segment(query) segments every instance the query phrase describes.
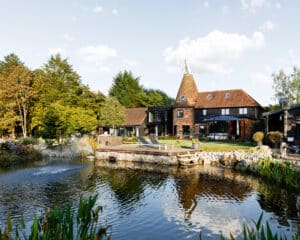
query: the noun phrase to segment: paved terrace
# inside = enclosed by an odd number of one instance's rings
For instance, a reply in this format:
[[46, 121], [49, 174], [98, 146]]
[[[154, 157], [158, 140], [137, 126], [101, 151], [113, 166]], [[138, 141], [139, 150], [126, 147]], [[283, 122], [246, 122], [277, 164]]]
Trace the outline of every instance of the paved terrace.
[[111, 146], [102, 146], [97, 148], [96, 151], [99, 152], [111, 152], [122, 153], [141, 154], [146, 155], [167, 156], [174, 156], [186, 154], [193, 154], [200, 151], [200, 150], [195, 149], [181, 148], [174, 148], [171, 146], [164, 147], [164, 145], [160, 146], [161, 147], [146, 146], [140, 145], [142, 146], [135, 146], [129, 145], [123, 144], [125, 145]]

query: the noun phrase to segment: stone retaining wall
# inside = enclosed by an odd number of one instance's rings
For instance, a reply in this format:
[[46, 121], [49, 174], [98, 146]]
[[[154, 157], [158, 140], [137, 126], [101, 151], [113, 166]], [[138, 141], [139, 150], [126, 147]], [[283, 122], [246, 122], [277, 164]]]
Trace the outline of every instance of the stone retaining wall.
[[164, 165], [178, 165], [177, 157], [175, 156], [163, 156], [148, 154], [129, 153], [123, 152], [103, 152], [97, 151], [96, 154], [96, 159], [100, 160], [119, 161], [127, 161], [145, 163], [150, 163]]
[[[272, 158], [272, 153], [271, 149], [267, 146], [263, 146], [255, 148], [248, 150], [242, 150], [227, 152], [203, 152], [191, 153], [196, 155], [200, 161], [205, 165], [214, 165], [235, 166], [238, 164], [247, 165], [252, 164], [255, 160], [261, 159]], [[96, 151], [96, 160], [121, 161], [125, 161], [145, 163], [151, 163], [163, 165], [177, 165], [179, 164], [177, 156], [171, 156], [155, 154], [138, 153], [130, 152], [99, 151]]]
[[267, 146], [262, 146], [249, 150], [240, 150], [228, 152], [201, 152], [197, 153], [197, 156], [201, 159], [204, 164], [215, 165], [222, 164], [220, 165], [231, 166], [235, 166], [237, 163], [242, 164], [250, 164], [259, 159], [272, 158], [272, 153], [271, 149]]

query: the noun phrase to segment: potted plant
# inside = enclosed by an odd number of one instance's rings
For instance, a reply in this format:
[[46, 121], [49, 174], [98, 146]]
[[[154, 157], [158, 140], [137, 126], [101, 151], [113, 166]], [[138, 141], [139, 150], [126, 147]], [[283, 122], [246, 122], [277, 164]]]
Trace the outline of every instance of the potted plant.
[[254, 133], [252, 139], [253, 137], [253, 139], [257, 144], [259, 147], [262, 146], [262, 142], [264, 138], [264, 133], [260, 131]]
[[200, 144], [199, 140], [194, 138], [193, 140], [192, 138], [192, 148], [194, 149], [198, 149], [200, 145]]

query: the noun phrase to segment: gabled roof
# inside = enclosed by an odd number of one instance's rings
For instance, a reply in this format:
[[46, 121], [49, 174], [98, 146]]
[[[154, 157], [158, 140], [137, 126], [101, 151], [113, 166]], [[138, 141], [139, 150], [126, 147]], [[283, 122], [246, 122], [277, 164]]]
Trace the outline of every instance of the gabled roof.
[[242, 107], [261, 107], [261, 105], [242, 89], [231, 89], [229, 90], [212, 91], [204, 92], [199, 92], [198, 94], [197, 101], [195, 107], [196, 108], [221, 108]]
[[125, 120], [123, 125], [126, 126], [138, 126], [142, 125], [146, 118], [147, 114], [147, 108], [127, 108], [129, 109], [125, 109]]

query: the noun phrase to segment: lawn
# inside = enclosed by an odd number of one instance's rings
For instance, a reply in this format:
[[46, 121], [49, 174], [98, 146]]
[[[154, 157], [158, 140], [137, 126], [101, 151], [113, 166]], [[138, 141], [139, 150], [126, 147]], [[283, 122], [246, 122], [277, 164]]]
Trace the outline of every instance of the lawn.
[[[205, 151], [211, 151], [215, 152], [220, 151], [227, 151], [242, 150], [246, 150], [251, 148], [255, 146], [251, 143], [239, 142], [231, 142], [233, 143], [227, 142], [219, 142], [211, 141], [209, 142], [205, 141], [201, 142], [200, 140], [200, 145], [199, 149]], [[188, 140], [182, 139], [184, 140], [159, 140], [160, 143], [164, 143], [170, 145], [174, 145], [175, 148], [192, 148], [192, 140]]]

